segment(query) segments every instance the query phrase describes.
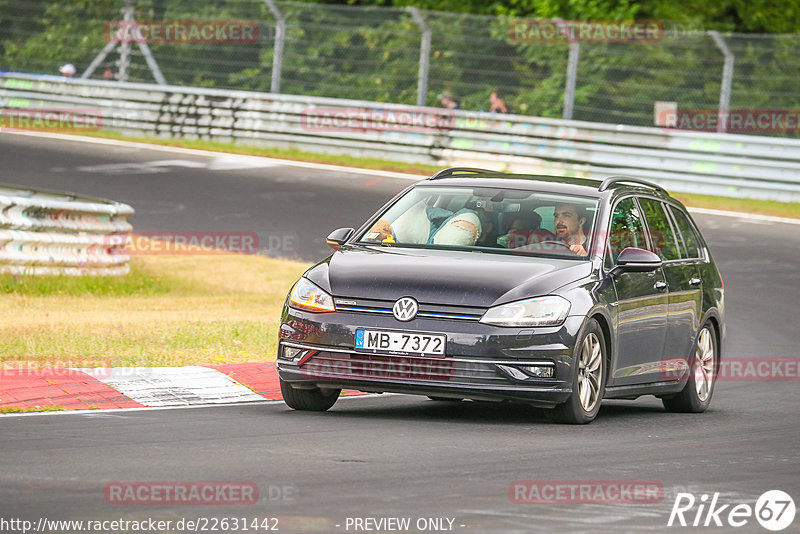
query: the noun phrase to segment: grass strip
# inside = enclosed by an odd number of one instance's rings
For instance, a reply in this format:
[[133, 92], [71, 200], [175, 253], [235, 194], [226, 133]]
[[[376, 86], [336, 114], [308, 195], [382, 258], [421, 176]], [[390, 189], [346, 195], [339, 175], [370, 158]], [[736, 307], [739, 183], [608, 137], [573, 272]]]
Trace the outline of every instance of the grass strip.
[[131, 260], [131, 273], [121, 277], [27, 277], [0, 275], [0, 367], [13, 368], [153, 366], [175, 366], [274, 361], [280, 312], [288, 290], [309, 265], [304, 263], [255, 255], [226, 254], [164, 256], [134, 256]]

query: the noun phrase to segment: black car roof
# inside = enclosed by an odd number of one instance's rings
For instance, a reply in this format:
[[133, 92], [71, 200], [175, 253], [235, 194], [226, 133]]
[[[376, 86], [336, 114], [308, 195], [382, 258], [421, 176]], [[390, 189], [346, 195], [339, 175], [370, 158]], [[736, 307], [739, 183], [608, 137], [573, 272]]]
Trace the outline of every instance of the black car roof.
[[656, 184], [628, 176], [613, 176], [603, 179], [527, 174], [510, 174], [478, 169], [469, 169], [453, 168], [441, 171], [425, 181], [419, 182], [418, 185], [443, 185], [473, 187], [496, 187], [543, 191], [593, 197], [598, 198], [629, 192], [654, 194], [663, 198], [671, 198], [665, 190]]

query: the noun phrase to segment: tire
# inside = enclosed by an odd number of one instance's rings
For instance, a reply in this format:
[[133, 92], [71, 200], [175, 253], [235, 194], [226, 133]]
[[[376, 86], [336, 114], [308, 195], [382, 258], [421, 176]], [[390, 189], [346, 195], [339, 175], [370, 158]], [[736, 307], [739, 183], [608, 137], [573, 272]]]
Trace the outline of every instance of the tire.
[[342, 389], [325, 390], [325, 394], [320, 388], [310, 389], [296, 389], [281, 379], [280, 384], [281, 392], [286, 405], [295, 410], [308, 411], [325, 411], [332, 407], [338, 399]]
[[599, 411], [605, 388], [606, 380], [606, 367], [607, 355], [603, 334], [598, 322], [594, 319], [590, 319], [587, 323], [583, 334], [576, 345], [574, 354], [575, 362], [575, 367], [573, 375], [572, 393], [568, 401], [555, 407], [552, 412], [553, 419], [558, 422], [572, 424], [587, 424], [594, 420]]
[[714, 327], [707, 322], [699, 331], [695, 343], [694, 353], [691, 359], [689, 379], [681, 392], [672, 397], [662, 399], [663, 406], [668, 412], [681, 413], [703, 413], [708, 407], [712, 397], [717, 375], [715, 371], [718, 367], [719, 361], [717, 342]]
[[428, 396], [429, 399], [434, 401], [443, 402], [460, 402], [464, 400], [460, 398], [453, 398], [434, 396]]

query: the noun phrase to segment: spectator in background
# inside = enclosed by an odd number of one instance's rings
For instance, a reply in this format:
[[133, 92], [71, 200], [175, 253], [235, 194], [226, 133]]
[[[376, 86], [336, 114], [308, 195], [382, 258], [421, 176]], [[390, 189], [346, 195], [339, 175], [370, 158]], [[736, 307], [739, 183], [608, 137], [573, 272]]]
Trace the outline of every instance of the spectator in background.
[[512, 113], [510, 107], [506, 105], [499, 92], [492, 92], [490, 96], [490, 105], [491, 103], [490, 112], [493, 113]]
[[451, 93], [447, 91], [443, 93], [438, 95], [437, 96], [443, 108], [450, 109], [459, 109], [460, 105], [453, 97]]
[[103, 75], [103, 79], [107, 81], [113, 81], [115, 77], [113, 70], [110, 66], [106, 66], [104, 69]]
[[70, 78], [74, 76], [76, 72], [75, 66], [70, 63], [68, 63], [59, 67], [59, 71], [64, 77], [68, 77]]

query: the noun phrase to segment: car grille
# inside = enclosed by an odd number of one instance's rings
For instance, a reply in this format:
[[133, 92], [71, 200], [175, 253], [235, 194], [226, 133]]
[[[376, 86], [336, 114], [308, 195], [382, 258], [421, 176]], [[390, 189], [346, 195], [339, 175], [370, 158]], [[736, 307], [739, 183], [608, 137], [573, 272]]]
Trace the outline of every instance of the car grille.
[[[486, 310], [483, 308], [455, 306], [433, 305], [420, 303], [417, 317], [424, 318], [454, 320], [479, 321]], [[392, 315], [392, 311], [395, 301], [337, 298], [335, 304], [337, 311], [381, 315]]]
[[310, 377], [399, 381], [421, 381], [444, 382], [455, 385], [494, 384], [508, 384], [509, 380], [497, 373], [495, 365], [490, 362], [462, 361], [445, 358], [429, 358], [414, 356], [391, 356], [355, 353], [345, 353], [321, 351], [310, 358], [300, 367], [301, 372]]

